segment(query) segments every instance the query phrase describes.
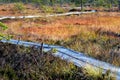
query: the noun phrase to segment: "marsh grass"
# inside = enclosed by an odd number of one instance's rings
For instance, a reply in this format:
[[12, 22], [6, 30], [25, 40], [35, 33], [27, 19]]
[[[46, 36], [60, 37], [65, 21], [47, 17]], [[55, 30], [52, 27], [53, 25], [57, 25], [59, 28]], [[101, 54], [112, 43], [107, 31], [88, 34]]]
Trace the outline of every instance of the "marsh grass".
[[119, 37], [120, 33], [120, 15], [119, 17], [117, 12], [117, 14], [115, 13], [108, 14], [108, 13], [95, 13], [91, 14], [83, 14], [79, 16], [69, 16], [57, 17], [37, 19], [15, 20], [17, 21], [13, 20], [9, 22], [9, 20], [5, 22], [8, 26], [11, 26], [8, 29], [9, 33], [11, 33], [15, 35], [14, 39], [18, 39], [17, 35], [22, 35], [21, 39], [24, 40], [31, 41], [35, 41], [40, 42], [41, 40], [45, 42], [45, 43], [61, 45], [84, 53], [87, 55], [103, 61], [111, 63], [115, 65], [120, 66], [119, 58], [120, 52], [118, 47], [116, 46], [120, 46], [120, 41]]
[[[81, 34], [74, 36], [63, 44], [66, 44], [63, 46], [66, 46], [75, 50], [78, 51], [85, 53], [85, 54], [100, 60], [108, 62], [113, 64], [117, 66], [120, 66], [120, 63], [119, 65], [120, 61], [119, 58], [120, 52], [118, 46], [120, 46], [119, 42], [120, 44], [120, 42], [119, 38], [113, 38], [105, 35], [101, 35], [94, 33], [96, 32], [84, 33], [82, 32]], [[118, 51], [115, 51], [116, 50]]]

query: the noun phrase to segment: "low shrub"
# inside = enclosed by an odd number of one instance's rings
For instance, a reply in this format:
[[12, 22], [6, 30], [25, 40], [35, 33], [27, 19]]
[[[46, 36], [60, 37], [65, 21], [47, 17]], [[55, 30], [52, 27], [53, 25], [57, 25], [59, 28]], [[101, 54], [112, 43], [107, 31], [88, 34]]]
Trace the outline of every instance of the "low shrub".
[[65, 11], [66, 10], [60, 7], [56, 7], [55, 12], [58, 13], [64, 13]]
[[17, 2], [19, 3], [15, 3], [13, 9], [13, 11], [16, 11], [21, 12], [25, 10], [25, 7], [23, 3], [21, 2]]
[[[87, 72], [86, 74], [82, 68], [79, 68], [72, 64], [74, 63], [67, 62], [63, 60], [62, 61], [59, 57], [55, 57], [51, 55], [52, 54], [48, 52], [40, 53], [40, 50], [37, 49], [33, 47], [31, 47], [17, 46], [12, 44], [4, 43], [0, 42], [0, 79], [3, 80], [97, 80], [93, 77], [87, 76]], [[104, 79], [100, 79], [98, 80], [103, 80]], [[113, 80], [115, 79], [110, 79]]]
[[53, 7], [44, 5], [42, 5], [41, 8], [44, 13], [53, 13], [54, 11]]

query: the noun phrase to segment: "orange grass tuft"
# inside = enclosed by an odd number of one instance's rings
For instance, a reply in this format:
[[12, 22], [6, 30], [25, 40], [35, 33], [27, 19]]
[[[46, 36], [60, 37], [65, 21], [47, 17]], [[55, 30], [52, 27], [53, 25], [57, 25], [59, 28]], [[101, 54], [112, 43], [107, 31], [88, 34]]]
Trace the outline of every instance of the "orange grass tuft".
[[108, 31], [116, 33], [120, 33], [120, 17], [116, 16], [103, 16], [99, 15], [99, 16], [95, 14], [90, 14], [88, 15], [75, 16], [59, 17], [54, 17], [56, 18], [52, 17], [51, 19], [51, 17], [46, 19], [42, 18], [44, 19], [37, 19], [31, 20], [27, 19], [23, 20], [18, 20], [14, 21], [16, 20], [7, 21], [5, 22], [9, 27], [8, 31], [11, 32], [15, 33], [13, 34], [29, 35], [29, 36], [25, 38], [27, 38], [31, 37], [31, 35], [37, 36], [39, 38], [50, 39], [57, 40], [61, 40], [66, 39], [74, 35], [76, 35], [83, 32], [91, 32], [91, 30], [97, 32], [102, 32], [100, 31], [106, 32]]

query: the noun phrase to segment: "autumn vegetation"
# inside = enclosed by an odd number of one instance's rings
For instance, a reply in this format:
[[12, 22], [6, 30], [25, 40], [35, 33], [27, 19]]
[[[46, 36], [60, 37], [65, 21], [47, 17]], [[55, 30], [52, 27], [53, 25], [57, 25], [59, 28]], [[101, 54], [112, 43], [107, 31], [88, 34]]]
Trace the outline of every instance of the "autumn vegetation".
[[[95, 12], [97, 13], [86, 14], [57, 17], [44, 17], [40, 18], [24, 19], [12, 19], [14, 20], [9, 19], [1, 20], [2, 25], [3, 23], [7, 26], [8, 26], [7, 30], [1, 30], [1, 33], [3, 33], [7, 35], [12, 35], [13, 39], [29, 41], [38, 42], [43, 42], [48, 44], [61, 45], [65, 47], [73, 49], [73, 50], [81, 52], [88, 56], [107, 62], [119, 67], [120, 65], [120, 13], [118, 12]], [[50, 53], [45, 51], [42, 55], [37, 49], [33, 48], [9, 44], [7, 43], [5, 44], [1, 42], [0, 45], [0, 61], [1, 59], [0, 66], [0, 78], [4, 80], [10, 80], [14, 79], [18, 80], [22, 79], [29, 80], [29, 79], [36, 80], [58, 80], [56, 79], [63, 80], [107, 80], [108, 78], [111, 80], [115, 80], [109, 76], [108, 77], [109, 72], [105, 74], [101, 74], [102, 70], [101, 69], [100, 73], [94, 73], [97, 71], [94, 71], [94, 70], [90, 72], [91, 66], [86, 69], [76, 67], [73, 63], [68, 63], [65, 61], [60, 59], [60, 58], [52, 56], [52, 52]], [[61, 13], [69, 11], [57, 6], [56, 8], [47, 6], [43, 6], [39, 8], [35, 8], [35, 6], [29, 4], [25, 5], [22, 3], [16, 3], [14, 4], [6, 4], [0, 5], [0, 15], [3, 16], [9, 16], [30, 15], [39, 15], [54, 14], [58, 12], [63, 12]]]

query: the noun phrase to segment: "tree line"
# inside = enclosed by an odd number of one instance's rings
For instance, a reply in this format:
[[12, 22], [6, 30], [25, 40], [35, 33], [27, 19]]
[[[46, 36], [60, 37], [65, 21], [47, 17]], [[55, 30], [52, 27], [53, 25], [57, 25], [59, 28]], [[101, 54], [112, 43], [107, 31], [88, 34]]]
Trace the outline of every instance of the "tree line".
[[7, 3], [17, 2], [30, 3], [34, 3], [38, 4], [49, 5], [60, 4], [60, 5], [68, 3], [66, 4], [74, 4], [76, 6], [81, 6], [87, 4], [89, 4], [96, 7], [102, 7], [100, 6], [105, 7], [111, 7], [120, 5], [120, 0], [0, 0], [0, 2]]

